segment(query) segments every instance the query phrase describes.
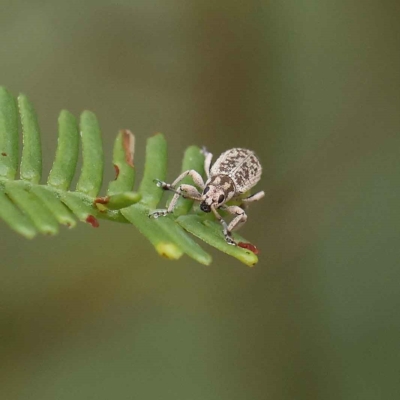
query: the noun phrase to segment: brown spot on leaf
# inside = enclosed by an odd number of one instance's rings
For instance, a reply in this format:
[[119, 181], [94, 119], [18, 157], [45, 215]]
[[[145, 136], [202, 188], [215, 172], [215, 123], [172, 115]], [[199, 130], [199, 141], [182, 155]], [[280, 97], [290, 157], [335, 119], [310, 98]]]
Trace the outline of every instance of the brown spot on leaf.
[[97, 219], [92, 215], [88, 215], [87, 219], [86, 217], [86, 222], [92, 225], [92, 227], [96, 228], [99, 227], [99, 223]]
[[239, 247], [250, 250], [251, 251], [255, 254], [259, 254], [259, 250], [252, 244], [251, 243], [239, 242], [238, 245]]
[[116, 172], [115, 180], [118, 179], [118, 178], [120, 171], [119, 167], [115, 164], [114, 163], [115, 174]]
[[7, 153], [3, 152], [0, 154], [3, 156], [7, 156]]
[[106, 197], [99, 197], [95, 198], [94, 203], [97, 204], [107, 204], [109, 201], [109, 196], [104, 196]]
[[123, 133], [123, 146], [125, 153], [125, 157], [127, 164], [133, 168], [134, 167], [133, 158], [134, 152], [135, 140], [134, 136], [131, 131], [130, 131], [126, 129], [122, 131]]

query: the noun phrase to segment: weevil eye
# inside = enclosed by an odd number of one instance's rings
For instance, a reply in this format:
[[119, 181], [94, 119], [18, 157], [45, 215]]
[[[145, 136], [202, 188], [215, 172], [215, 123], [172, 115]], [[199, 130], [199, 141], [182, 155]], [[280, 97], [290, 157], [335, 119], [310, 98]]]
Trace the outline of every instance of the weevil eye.
[[218, 203], [222, 203], [224, 201], [225, 197], [224, 195], [220, 195], [218, 199]]
[[206, 194], [210, 189], [210, 187], [208, 186], [204, 189], [203, 194]]

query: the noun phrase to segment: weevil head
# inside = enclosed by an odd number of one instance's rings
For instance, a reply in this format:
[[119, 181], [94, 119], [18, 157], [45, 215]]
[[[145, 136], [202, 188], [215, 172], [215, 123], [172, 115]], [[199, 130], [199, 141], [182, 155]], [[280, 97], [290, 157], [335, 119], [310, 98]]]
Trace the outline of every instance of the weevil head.
[[208, 213], [211, 212], [211, 207], [217, 209], [232, 198], [235, 193], [233, 181], [227, 176], [219, 176], [214, 177], [207, 182], [202, 195], [202, 201], [200, 205], [200, 209], [204, 212]]

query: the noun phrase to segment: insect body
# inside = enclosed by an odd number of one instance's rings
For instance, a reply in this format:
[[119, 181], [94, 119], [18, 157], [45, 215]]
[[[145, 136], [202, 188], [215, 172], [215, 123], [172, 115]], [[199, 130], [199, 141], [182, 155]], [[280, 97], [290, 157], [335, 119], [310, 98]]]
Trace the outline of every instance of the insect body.
[[[225, 238], [228, 243], [233, 245], [237, 245], [231, 236], [231, 232], [241, 226], [246, 222], [247, 218], [244, 208], [249, 203], [260, 199], [265, 196], [263, 191], [241, 199], [242, 207], [233, 205], [229, 206], [225, 204], [232, 199], [237, 199], [257, 184], [261, 177], [262, 169], [261, 165], [254, 152], [246, 149], [236, 148], [228, 150], [221, 154], [211, 168], [212, 154], [204, 148], [202, 151], [205, 157], [204, 167], [207, 178], [205, 184], [202, 177], [196, 170], [189, 170], [184, 172], [171, 184], [156, 180], [157, 185], [165, 190], [176, 192], [167, 209], [160, 210], [156, 210], [149, 215], [149, 217], [157, 218], [172, 213], [180, 196], [192, 199], [200, 202], [200, 209], [204, 212], [212, 212], [222, 225]], [[234, 215], [233, 220], [228, 225], [218, 213], [218, 209], [224, 210]], [[192, 177], [195, 185], [201, 189], [201, 194], [195, 186], [185, 184], [177, 185], [180, 181], [188, 175]]]

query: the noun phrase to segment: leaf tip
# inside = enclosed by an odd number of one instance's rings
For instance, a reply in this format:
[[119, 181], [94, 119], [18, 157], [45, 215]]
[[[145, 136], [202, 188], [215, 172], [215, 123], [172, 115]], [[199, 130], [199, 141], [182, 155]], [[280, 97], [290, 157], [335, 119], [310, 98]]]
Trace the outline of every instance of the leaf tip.
[[81, 118], [90, 117], [96, 117], [95, 115], [92, 111], [88, 110], [84, 110], [81, 114]]
[[19, 93], [17, 98], [18, 102], [27, 101], [28, 101], [28, 100], [27, 96], [23, 93]]
[[166, 142], [166, 140], [164, 134], [160, 132], [155, 132], [149, 139], [149, 140], [153, 139], [160, 140], [164, 142]]
[[165, 258], [172, 260], [174, 260], [179, 259], [182, 255], [183, 254], [179, 247], [177, 247], [174, 243], [168, 242], [160, 242], [155, 246], [156, 250], [159, 254]]
[[9, 92], [4, 86], [0, 86], [0, 95], [8, 95], [9, 93]]

